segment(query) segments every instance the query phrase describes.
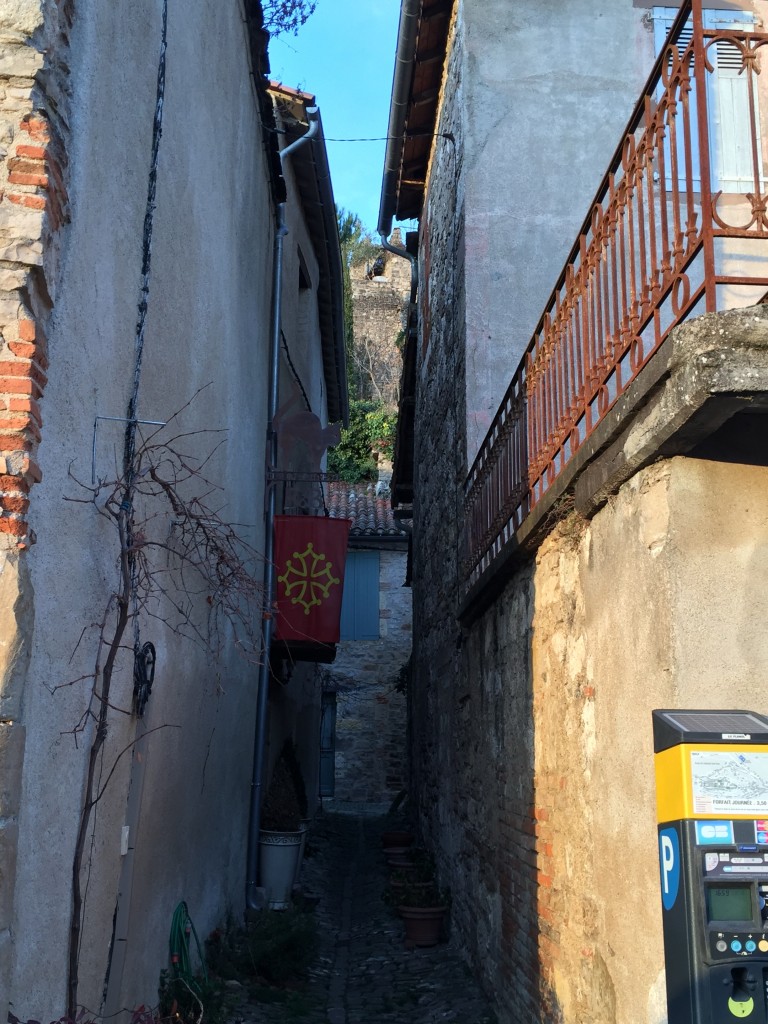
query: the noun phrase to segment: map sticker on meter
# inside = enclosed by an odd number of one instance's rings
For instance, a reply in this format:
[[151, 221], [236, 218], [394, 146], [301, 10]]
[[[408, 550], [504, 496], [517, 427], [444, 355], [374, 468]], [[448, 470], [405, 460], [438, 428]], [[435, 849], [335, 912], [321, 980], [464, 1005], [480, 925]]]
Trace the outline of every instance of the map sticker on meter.
[[691, 773], [694, 814], [720, 814], [725, 818], [735, 814], [746, 814], [768, 819], [768, 753], [735, 751], [731, 752], [717, 751], [691, 751]]

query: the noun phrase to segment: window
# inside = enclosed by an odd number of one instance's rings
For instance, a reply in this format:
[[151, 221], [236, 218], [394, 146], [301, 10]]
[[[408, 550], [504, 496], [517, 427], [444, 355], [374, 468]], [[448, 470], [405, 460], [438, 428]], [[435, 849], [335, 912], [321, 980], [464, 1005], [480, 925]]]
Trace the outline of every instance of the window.
[[[749, 70], [743, 70], [740, 50], [722, 40], [708, 50], [714, 71], [707, 75], [707, 104], [709, 113], [710, 161], [713, 190], [729, 193], [744, 193], [753, 191], [755, 186], [752, 159], [752, 135], [749, 106]], [[747, 30], [754, 25], [754, 17], [750, 12], [705, 10], [703, 14], [705, 29], [732, 29]], [[653, 10], [655, 54], [661, 52], [677, 12], [677, 8], [656, 6]], [[694, 189], [700, 184], [698, 136], [693, 125], [691, 136]], [[678, 46], [683, 48], [691, 38], [692, 28], [690, 20], [679, 35]], [[682, 141], [678, 138], [678, 165], [683, 188], [684, 162]], [[690, 100], [691, 111], [696, 108], [696, 88], [694, 82]], [[759, 116], [756, 110], [757, 128], [759, 138]]]
[[379, 638], [379, 551], [349, 551], [346, 565], [341, 615], [341, 640], [374, 640]]

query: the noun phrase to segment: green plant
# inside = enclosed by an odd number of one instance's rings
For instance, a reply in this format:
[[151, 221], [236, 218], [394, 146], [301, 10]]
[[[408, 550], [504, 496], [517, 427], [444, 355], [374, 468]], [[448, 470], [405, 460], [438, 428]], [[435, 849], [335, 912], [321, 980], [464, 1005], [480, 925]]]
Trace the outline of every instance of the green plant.
[[377, 471], [377, 463], [373, 453], [378, 452], [389, 458], [393, 450], [397, 418], [395, 413], [379, 402], [351, 399], [349, 428], [341, 431], [341, 442], [328, 452], [328, 470], [344, 480], [352, 483], [375, 479]]
[[435, 877], [435, 864], [433, 856], [426, 850], [421, 848], [413, 848], [408, 851], [407, 855], [410, 861], [411, 879], [417, 882], [433, 882]]
[[316, 918], [293, 907], [287, 911], [264, 911], [249, 925], [246, 935], [247, 946], [255, 974], [273, 984], [282, 986], [303, 980], [316, 955], [318, 942]]
[[399, 897], [399, 906], [424, 908], [437, 907], [446, 907], [450, 905], [450, 893], [448, 889], [441, 889], [435, 884], [425, 886], [421, 884], [407, 884]]
[[161, 971], [158, 993], [159, 1005], [156, 1020], [160, 1022], [169, 1021], [179, 1024], [199, 1024], [204, 1021], [208, 1024], [223, 1024], [229, 1017], [230, 1001], [227, 989], [219, 978], [208, 978], [199, 973], [191, 982], [182, 977], [175, 977], [167, 970]]
[[283, 911], [263, 911], [243, 930], [216, 930], [206, 942], [208, 964], [211, 973], [222, 979], [252, 980], [274, 986], [295, 987], [304, 981], [316, 955], [318, 941], [316, 920], [313, 915], [294, 907]]

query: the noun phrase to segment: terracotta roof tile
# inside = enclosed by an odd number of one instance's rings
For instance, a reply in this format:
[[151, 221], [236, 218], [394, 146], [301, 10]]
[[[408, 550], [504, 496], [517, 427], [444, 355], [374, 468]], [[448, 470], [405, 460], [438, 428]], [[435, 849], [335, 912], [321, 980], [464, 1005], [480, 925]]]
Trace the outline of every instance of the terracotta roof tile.
[[378, 497], [375, 491], [375, 484], [351, 484], [338, 481], [329, 483], [326, 503], [331, 517], [352, 519], [353, 523], [350, 533], [350, 537], [393, 537], [404, 539], [404, 533], [397, 528], [391, 507], [389, 495]]

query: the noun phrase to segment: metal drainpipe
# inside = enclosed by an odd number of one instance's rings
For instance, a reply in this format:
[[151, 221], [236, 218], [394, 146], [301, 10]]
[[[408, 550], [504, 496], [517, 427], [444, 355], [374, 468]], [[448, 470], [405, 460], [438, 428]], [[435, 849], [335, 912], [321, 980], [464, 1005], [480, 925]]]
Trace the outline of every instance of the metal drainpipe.
[[[268, 713], [269, 663], [273, 631], [272, 611], [275, 597], [274, 539], [273, 532], [276, 502], [272, 474], [277, 467], [277, 436], [274, 425], [279, 399], [279, 374], [283, 269], [283, 242], [288, 230], [285, 225], [285, 203], [277, 205], [277, 225], [275, 238], [272, 289], [272, 315], [270, 345], [270, 377], [266, 453], [267, 472], [265, 485], [267, 490], [265, 526], [264, 611], [262, 618], [261, 644], [261, 660], [259, 668], [258, 689], [246, 864], [246, 914], [263, 910], [258, 894], [259, 840]], [[306, 109], [310, 124], [309, 131], [280, 152], [281, 164], [299, 147], [317, 135], [319, 124], [318, 107], [311, 107]]]
[[414, 256], [405, 249], [393, 245], [388, 241], [385, 233], [380, 232], [380, 238], [382, 246], [385, 250], [410, 261], [411, 267], [411, 302], [414, 302], [418, 287], [418, 267], [416, 257]]

